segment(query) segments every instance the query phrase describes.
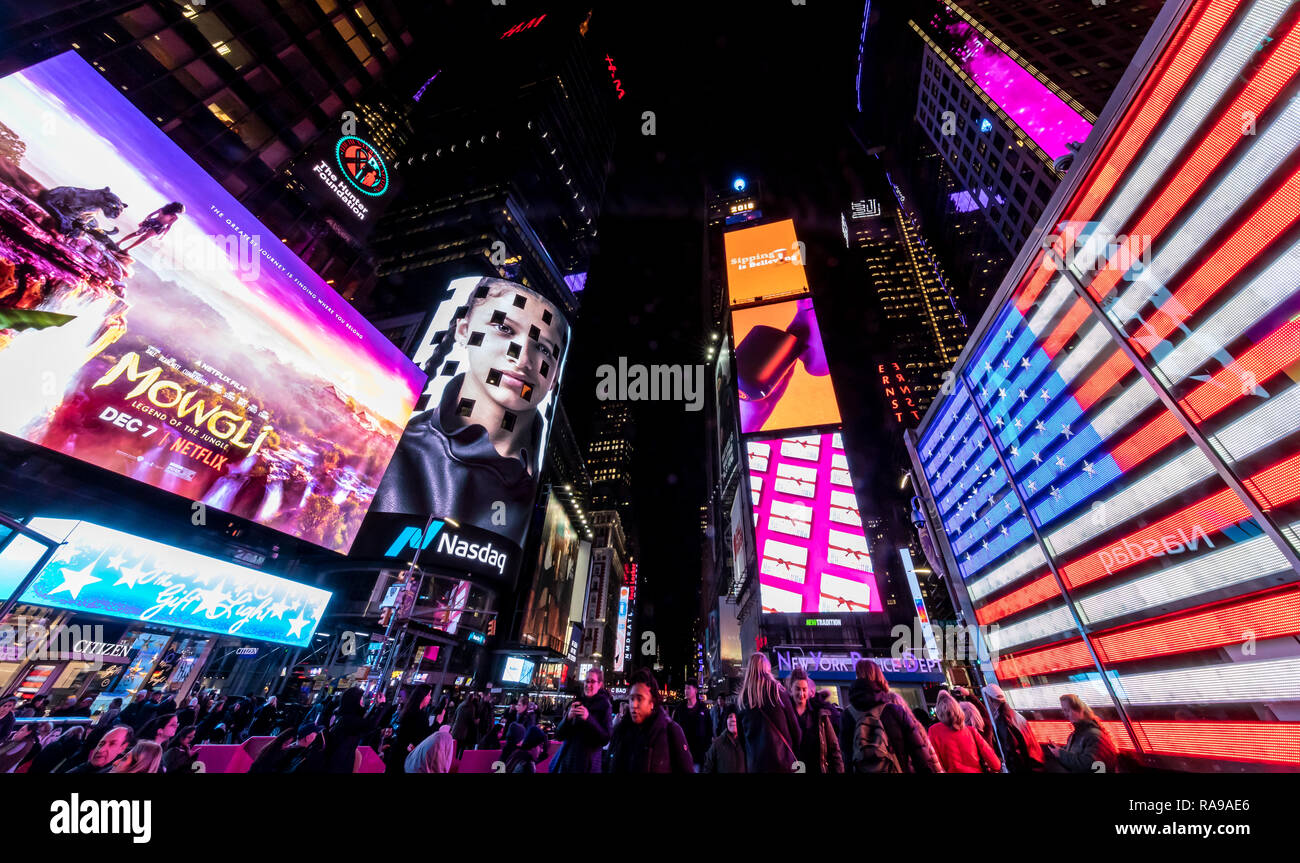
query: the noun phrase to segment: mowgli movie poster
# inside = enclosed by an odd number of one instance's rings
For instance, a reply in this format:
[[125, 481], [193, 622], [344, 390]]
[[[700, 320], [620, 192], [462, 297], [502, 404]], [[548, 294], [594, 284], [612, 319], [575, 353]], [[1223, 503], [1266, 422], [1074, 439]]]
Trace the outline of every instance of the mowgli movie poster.
[[80, 57], [70, 51], [0, 80], [0, 431], [332, 549], [347, 552], [425, 381], [423, 374]]

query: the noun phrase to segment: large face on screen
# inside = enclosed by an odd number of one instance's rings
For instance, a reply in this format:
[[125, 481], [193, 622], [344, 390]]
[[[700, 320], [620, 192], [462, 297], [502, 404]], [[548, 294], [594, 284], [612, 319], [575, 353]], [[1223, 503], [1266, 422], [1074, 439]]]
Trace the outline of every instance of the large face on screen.
[[498, 284], [487, 289], [487, 296], [473, 300], [465, 317], [457, 324], [455, 338], [466, 350], [469, 368], [461, 392], [461, 398], [485, 399], [505, 411], [520, 413], [534, 409], [557, 383], [566, 334], [564, 320], [552, 304], [538, 296]]

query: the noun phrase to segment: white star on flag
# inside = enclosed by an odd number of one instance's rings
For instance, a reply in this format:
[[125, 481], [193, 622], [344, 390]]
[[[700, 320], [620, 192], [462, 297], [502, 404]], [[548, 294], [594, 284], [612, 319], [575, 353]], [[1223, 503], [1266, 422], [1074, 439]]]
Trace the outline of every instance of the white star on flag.
[[1008, 343], [1013, 339], [1013, 332], [1009, 329], [1005, 331], [1005, 339]]
[[1006, 390], [1003, 388], [998, 388], [999, 399], [1004, 399], [1006, 396]]
[[1018, 458], [1019, 454], [1018, 449], [1013, 445], [1008, 451], [1012, 458]]
[[1059, 500], [1061, 492], [1054, 486], [1051, 486], [1049, 492], [1050, 496], [1054, 499]]
[[1026, 357], [1021, 360], [1021, 366], [1025, 369], [1029, 369], [1031, 365], [1029, 358]]
[[76, 571], [65, 568], [60, 573], [64, 580], [59, 586], [49, 591], [49, 596], [65, 590], [75, 599], [79, 598], [80, 590], [93, 583], [103, 580], [90, 574], [98, 563], [99, 557], [82, 569]]
[[1018, 418], [1014, 422], [1015, 428], [1019, 430], [1023, 428], [1023, 422]]
[[1058, 468], [1062, 470], [1066, 468], [1066, 464], [1063, 457], [1058, 456], [1055, 461]]
[[289, 626], [288, 637], [300, 637], [302, 627], [308, 623], [310, 620], [302, 616], [300, 611], [297, 617], [293, 618], [288, 621]]
[[1032, 458], [1035, 464], [1041, 464], [1042, 460], [1041, 456], [1039, 452], [1034, 452]]
[[1004, 424], [1004, 419], [1000, 416], [995, 419], [995, 425], [1000, 429]]
[[993, 371], [993, 363], [984, 363], [984, 371], [989, 372]]
[[1071, 436], [1072, 432], [1069, 424], [1063, 424], [1061, 428], [1062, 429], [1062, 433], [1068, 440]]
[[1026, 401], [1028, 397], [1026, 391], [1023, 389], [1019, 389], [1019, 398], [1022, 402]]
[[1035, 423], [1035, 429], [1040, 432], [1045, 431], [1045, 424], [1040, 420]]
[[1010, 366], [1008, 361], [1004, 360], [1005, 361], [1002, 361], [1001, 367], [1005, 370], [1010, 370]]
[[1000, 530], [1003, 535], [1008, 535], [1008, 529], [1005, 525], [1001, 525]]
[[988, 548], [988, 544], [987, 540], [983, 540], [982, 543], [982, 548], [985, 550], [989, 549]]
[[1004, 505], [1007, 511], [1010, 512], [1011, 510], [1011, 505], [1009, 501], [1010, 500], [1004, 500]]
[[1085, 460], [1082, 470], [1091, 476], [1095, 475], [1095, 467], [1091, 464]]

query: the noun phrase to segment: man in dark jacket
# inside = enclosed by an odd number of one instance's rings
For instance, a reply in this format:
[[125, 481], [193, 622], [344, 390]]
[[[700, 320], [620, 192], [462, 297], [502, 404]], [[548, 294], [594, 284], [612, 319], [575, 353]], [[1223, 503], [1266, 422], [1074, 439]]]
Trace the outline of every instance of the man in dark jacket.
[[685, 736], [681, 728], [671, 719], [661, 703], [657, 681], [649, 671], [641, 669], [633, 674], [628, 695], [629, 711], [628, 720], [620, 723], [611, 736], [611, 773], [694, 773], [694, 766]]
[[685, 688], [685, 702], [677, 707], [672, 719], [682, 728], [686, 737], [697, 773], [699, 772], [713, 737], [711, 733], [711, 722], [707, 708], [698, 700], [698, 687], [693, 683], [686, 683]]
[[724, 709], [723, 732], [714, 739], [706, 755], [701, 773], [747, 773], [745, 749], [739, 735], [739, 727], [737, 713], [734, 707]]
[[373, 710], [368, 716], [362, 706], [362, 689], [358, 686], [349, 688], [342, 693], [340, 706], [335, 723], [326, 734], [325, 771], [329, 773], [353, 773], [355, 766], [355, 753], [363, 738], [374, 731], [381, 713]]
[[563, 743], [555, 758], [551, 773], [601, 773], [603, 748], [609, 742], [612, 731], [612, 698], [603, 685], [603, 671], [594, 667], [588, 671], [583, 684], [584, 692], [575, 699], [555, 733], [555, 738]]
[[480, 696], [476, 693], [471, 693], [455, 710], [451, 731], [452, 736], [455, 741], [455, 758], [459, 759], [465, 750], [476, 744], [478, 739], [479, 705]]
[[868, 712], [876, 714], [885, 732], [891, 752], [903, 773], [920, 773], [943, 772], [924, 732], [911, 714], [890, 699], [888, 685], [877, 663], [865, 659], [859, 661], [856, 667], [857, 679], [850, 688], [849, 707], [841, 713], [840, 737], [846, 772], [852, 773], [860, 767], [854, 763], [854, 746], [857, 726]]

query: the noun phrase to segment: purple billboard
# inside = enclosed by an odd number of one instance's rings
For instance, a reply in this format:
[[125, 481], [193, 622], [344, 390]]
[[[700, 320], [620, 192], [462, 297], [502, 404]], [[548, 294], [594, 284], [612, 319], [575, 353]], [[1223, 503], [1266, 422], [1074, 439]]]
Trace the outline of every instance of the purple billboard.
[[78, 55], [68, 52], [0, 80], [0, 380], [0, 431], [340, 552], [348, 551], [426, 380], [418, 369]]

